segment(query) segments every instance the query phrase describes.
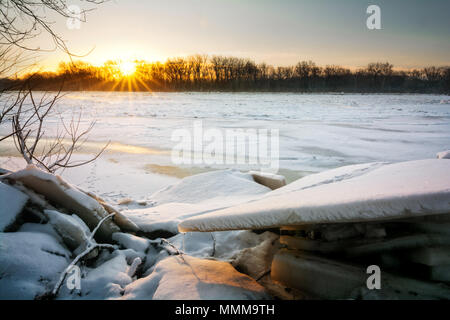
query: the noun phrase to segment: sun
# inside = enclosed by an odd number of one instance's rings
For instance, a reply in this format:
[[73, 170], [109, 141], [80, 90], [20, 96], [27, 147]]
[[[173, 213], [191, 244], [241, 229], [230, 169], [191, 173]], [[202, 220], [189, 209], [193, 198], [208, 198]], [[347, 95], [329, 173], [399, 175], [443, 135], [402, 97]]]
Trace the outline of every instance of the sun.
[[119, 65], [120, 72], [125, 76], [130, 76], [134, 74], [136, 70], [136, 66], [134, 62], [128, 61], [124, 61], [126, 62], [121, 62]]

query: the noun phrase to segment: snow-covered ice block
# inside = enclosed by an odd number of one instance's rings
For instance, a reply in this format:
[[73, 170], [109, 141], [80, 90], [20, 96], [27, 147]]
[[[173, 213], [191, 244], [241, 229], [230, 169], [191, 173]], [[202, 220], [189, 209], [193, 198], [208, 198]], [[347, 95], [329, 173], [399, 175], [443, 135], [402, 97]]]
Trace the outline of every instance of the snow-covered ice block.
[[280, 247], [279, 241], [277, 241], [279, 237], [275, 234], [270, 232], [265, 232], [269, 237], [256, 246], [251, 248], [247, 248], [238, 253], [235, 259], [231, 264], [239, 271], [249, 275], [253, 278], [257, 280], [270, 271], [272, 260], [275, 253]]
[[269, 299], [270, 297], [258, 283], [249, 277], [236, 271], [229, 263], [219, 261], [205, 260], [183, 255], [182, 257], [178, 256], [173, 256], [160, 261], [154, 268], [153, 272], [149, 275], [136, 281], [125, 287], [123, 299], [186, 300], [236, 300]]
[[[149, 208], [124, 210], [122, 213], [135, 223], [144, 234], [149, 238], [162, 237], [167, 237], [166, 233], [170, 236], [178, 233], [178, 223], [188, 217], [211, 211], [211, 209], [206, 205], [201, 204], [179, 203], [166, 203], [164, 204]], [[213, 209], [218, 207], [216, 205]]]
[[67, 245], [69, 249], [74, 250], [80, 246], [86, 244], [88, 238], [90, 234], [89, 230], [82, 220], [75, 217], [77, 216], [72, 216], [65, 214], [52, 210], [45, 210], [44, 212], [49, 220], [48, 224], [52, 225], [63, 241]]
[[445, 150], [447, 151], [438, 152], [436, 155], [437, 158], [440, 159], [450, 159], [450, 150]]
[[28, 200], [28, 196], [16, 189], [4, 183], [0, 182], [0, 232], [3, 232], [5, 229], [16, 221], [18, 215], [22, 212], [23, 208]]
[[255, 182], [250, 174], [245, 174], [238, 171], [230, 170], [215, 171], [188, 177], [183, 179], [176, 184], [168, 187], [156, 193], [150, 197], [149, 201], [157, 204], [154, 207], [139, 209], [124, 210], [122, 213], [135, 223], [144, 232], [153, 237], [152, 233], [163, 230], [173, 234], [178, 232], [178, 223], [184, 219], [194, 216], [240, 203], [246, 202], [250, 200], [263, 195], [272, 190]]
[[218, 199], [221, 201], [229, 198], [232, 199], [238, 197], [245, 198], [249, 195], [257, 195], [267, 193], [270, 189], [255, 182], [251, 174], [241, 172], [234, 170], [222, 170], [203, 173], [187, 177], [173, 185], [165, 188], [151, 195], [149, 201], [159, 204], [168, 203], [198, 203], [207, 200]]
[[[211, 231], [249, 229], [256, 229], [308, 224], [354, 222], [381, 221], [399, 218], [406, 218], [450, 213], [450, 162], [433, 159], [382, 165], [373, 164], [369, 166], [359, 165], [360, 170], [356, 171], [351, 168], [344, 168], [351, 173], [345, 174], [346, 178], [339, 177], [323, 179], [318, 179], [312, 176], [307, 183], [302, 182], [303, 178], [285, 187], [272, 191], [260, 199], [246, 203], [208, 213], [201, 216], [188, 218], [179, 224], [179, 232], [198, 231]], [[333, 173], [341, 173], [336, 168]], [[324, 173], [322, 177], [328, 174]]]
[[197, 232], [193, 232], [178, 234], [168, 239], [171, 243], [188, 255], [201, 258], [211, 257], [214, 252], [214, 257], [223, 260], [234, 260], [244, 250], [255, 247], [268, 240], [273, 241], [279, 237], [271, 232], [266, 231], [266, 232], [259, 234], [246, 230], [238, 230], [236, 231], [230, 231], [209, 233]]
[[402, 277], [386, 273], [382, 271], [381, 276], [382, 282], [381, 289], [377, 290], [367, 290], [367, 280], [370, 275], [366, 271], [367, 266], [365, 267], [349, 264], [313, 255], [300, 251], [282, 249], [275, 256], [272, 263], [272, 269], [271, 273], [272, 279], [280, 282], [289, 287], [295, 288], [313, 296], [324, 299], [347, 299], [352, 298], [375, 299], [450, 299], [450, 287], [439, 284]]
[[77, 189], [88, 195], [100, 203], [109, 214], [114, 214], [113, 219], [113, 220], [120, 229], [128, 232], [132, 232], [134, 233], [139, 231], [139, 228], [129, 219], [125, 216], [117, 209], [113, 206], [107, 203], [107, 202], [97, 195], [91, 192], [82, 189], [78, 187], [77, 188]]
[[56, 231], [50, 224], [46, 223], [47, 224], [33, 223], [24, 223], [18, 230], [18, 232], [26, 232], [41, 233], [46, 234], [58, 240], [59, 243], [63, 243], [62, 239]]
[[62, 286], [57, 297], [59, 299], [93, 299], [97, 300], [104, 299], [112, 299], [121, 297], [124, 288], [132, 282], [131, 278], [128, 274], [129, 266], [126, 259], [126, 255], [121, 251], [117, 250], [111, 255], [110, 259], [104, 261], [97, 266], [83, 268], [83, 273], [87, 274], [83, 278], [82, 276], [80, 285], [81, 289], [78, 293], [69, 291], [66, 286]]
[[47, 234], [34, 232], [15, 232], [13, 233], [0, 233], [0, 299], [33, 299], [37, 296], [50, 292], [58, 279], [60, 275], [70, 262], [69, 259], [70, 253], [58, 243], [56, 239]]
[[[91, 230], [95, 228], [99, 221], [109, 214], [100, 203], [88, 195], [82, 192], [68, 183], [59, 176], [45, 172], [33, 165], [30, 165], [25, 169], [10, 174], [6, 177], [13, 180], [20, 181], [27, 187], [42, 195], [54, 204], [66, 209], [71, 213], [76, 213], [88, 226]], [[116, 224], [110, 220], [106, 220], [100, 227], [96, 235], [103, 240], [110, 241], [113, 232], [121, 231]]]
[[286, 185], [286, 181], [284, 176], [275, 174], [257, 171], [249, 171], [249, 174], [251, 174], [253, 178], [256, 182], [269, 188], [273, 190], [280, 188]]
[[132, 249], [136, 251], [137, 252], [142, 252], [144, 253], [148, 248], [150, 244], [150, 243], [147, 239], [135, 236], [131, 234], [119, 232], [113, 234], [112, 239], [122, 246], [123, 247], [127, 249]]
[[146, 260], [146, 256], [150, 256], [152, 254], [157, 250], [152, 247], [149, 247], [148, 253], [146, 254], [142, 252], [138, 252], [132, 249], [125, 249], [115, 250], [124, 254], [127, 262], [130, 266], [136, 258], [140, 258], [142, 260]]

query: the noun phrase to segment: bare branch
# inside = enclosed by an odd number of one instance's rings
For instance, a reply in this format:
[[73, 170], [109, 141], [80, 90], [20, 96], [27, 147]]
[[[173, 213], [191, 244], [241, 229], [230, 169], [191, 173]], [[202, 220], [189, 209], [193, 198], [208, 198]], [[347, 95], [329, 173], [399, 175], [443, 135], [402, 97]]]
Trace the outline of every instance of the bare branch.
[[100, 248], [115, 249], [114, 245], [106, 244], [99, 244], [92, 240], [94, 236], [97, 231], [106, 220], [114, 216], [114, 212], [100, 220], [95, 228], [87, 239], [87, 241], [85, 250], [75, 257], [75, 258], [62, 273], [52, 292], [52, 296], [56, 296], [67, 274], [72, 268], [74, 266], [85, 256], [89, 253], [96, 248]]
[[[59, 16], [84, 22], [86, 21], [86, 13], [95, 9], [93, 8], [80, 8], [80, 12], [74, 13], [71, 12], [66, 0], [54, 0], [50, 1], [44, 0], [2, 0], [0, 3], [0, 44], [12, 45], [23, 50], [34, 51], [51, 51], [59, 49], [71, 56], [83, 56], [87, 55], [76, 55], [69, 50], [61, 36], [54, 32], [52, 26], [55, 23], [48, 18], [48, 11], [56, 13]], [[32, 47], [26, 42], [42, 34], [46, 34], [50, 36], [55, 47], [49, 49], [45, 49], [38, 47]], [[85, 2], [97, 5], [104, 3], [107, 0], [85, 0]]]
[[[62, 97], [61, 89], [52, 97], [47, 95], [38, 99], [36, 99], [27, 81], [27, 87], [22, 88], [18, 95], [13, 107], [14, 111], [11, 120], [12, 129], [11, 133], [4, 137], [2, 137], [0, 141], [12, 136], [17, 150], [20, 153], [27, 163], [35, 163], [42, 168], [53, 173], [60, 169], [72, 168], [84, 165], [95, 161], [106, 149], [109, 145], [109, 141], [94, 156], [86, 160], [75, 161], [71, 161], [73, 154], [79, 150], [87, 140], [89, 135], [95, 124], [93, 121], [84, 131], [80, 131], [81, 117], [80, 112], [76, 120], [72, 117], [70, 123], [66, 124], [60, 113], [61, 122], [64, 132], [57, 130], [56, 135], [53, 141], [43, 143], [45, 134], [44, 127], [44, 123], [46, 119], [51, 113], [58, 100]], [[13, 109], [8, 109], [10, 113]]]

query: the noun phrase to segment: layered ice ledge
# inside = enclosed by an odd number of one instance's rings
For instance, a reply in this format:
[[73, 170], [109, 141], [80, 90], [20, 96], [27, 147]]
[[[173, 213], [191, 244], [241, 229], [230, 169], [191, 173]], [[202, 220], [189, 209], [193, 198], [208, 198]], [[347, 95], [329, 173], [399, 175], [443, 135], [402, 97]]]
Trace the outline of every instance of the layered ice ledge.
[[178, 226], [180, 232], [199, 231], [215, 231], [249, 229], [258, 229], [309, 224], [374, 221], [450, 213], [450, 160], [430, 159], [390, 164], [376, 163], [343, 167], [303, 178], [291, 184], [271, 192], [260, 198], [252, 201], [184, 220]]

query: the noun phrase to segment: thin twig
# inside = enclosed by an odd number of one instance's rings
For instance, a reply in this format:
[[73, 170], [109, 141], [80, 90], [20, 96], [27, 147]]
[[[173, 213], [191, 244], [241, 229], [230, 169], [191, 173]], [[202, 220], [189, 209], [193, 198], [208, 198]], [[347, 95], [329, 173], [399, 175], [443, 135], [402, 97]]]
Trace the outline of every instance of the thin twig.
[[52, 292], [52, 296], [56, 296], [67, 274], [72, 268], [74, 266], [85, 256], [89, 253], [96, 248], [100, 248], [115, 249], [114, 245], [106, 244], [99, 244], [93, 241], [93, 237], [102, 224], [109, 218], [113, 217], [115, 213], [110, 214], [101, 219], [90, 235], [87, 239], [86, 248], [83, 252], [76, 256], [75, 258], [63, 272], [61, 275]]

